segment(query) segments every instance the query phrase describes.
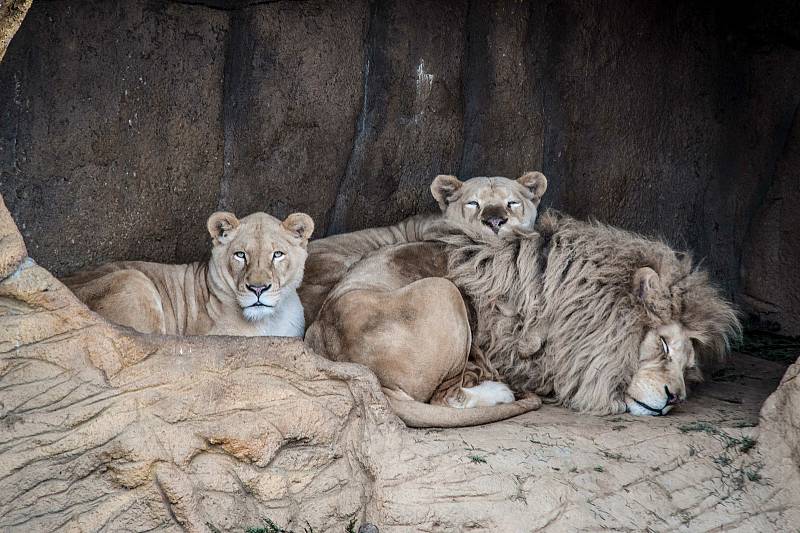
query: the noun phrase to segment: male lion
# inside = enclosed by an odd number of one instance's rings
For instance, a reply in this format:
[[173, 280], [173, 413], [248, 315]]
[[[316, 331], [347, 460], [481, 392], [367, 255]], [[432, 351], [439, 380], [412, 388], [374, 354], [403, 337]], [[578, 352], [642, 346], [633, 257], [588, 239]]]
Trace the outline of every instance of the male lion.
[[686, 381], [699, 379], [698, 358], [726, 353], [731, 338], [739, 333], [740, 325], [733, 309], [709, 282], [706, 274], [693, 266], [690, 256], [673, 251], [668, 245], [602, 224], [582, 222], [550, 209], [539, 217], [535, 233], [512, 240], [487, 239], [484, 234], [462, 225], [442, 237], [449, 260], [448, 277], [471, 299], [477, 319], [473, 338], [500, 375], [517, 393], [528, 392], [554, 397], [556, 402], [579, 411], [598, 414], [629, 413], [637, 415], [664, 415], [687, 396]]
[[307, 214], [295, 213], [281, 221], [265, 213], [254, 213], [240, 220], [232, 213], [218, 212], [208, 217], [207, 228], [213, 240], [210, 260], [184, 265], [169, 265], [137, 261], [115, 262], [73, 275], [62, 280], [87, 306], [111, 321], [147, 333], [188, 335], [303, 336], [304, 328], [303, 309], [296, 291], [302, 280], [308, 240], [315, 224]]
[[[541, 401], [533, 395], [517, 402], [508, 387], [491, 379], [496, 376], [478, 360], [470, 364], [471, 387], [463, 386], [472, 342], [467, 306], [456, 286], [446, 279], [447, 265], [442, 244], [429, 242], [403, 243], [431, 236], [437, 221], [430, 217], [415, 217], [395, 226], [324, 239], [310, 244], [309, 274], [300, 295], [314, 313], [305, 341], [317, 352], [333, 360], [356, 362], [366, 365], [376, 373], [394, 410], [407, 425], [414, 427], [448, 427], [481, 424], [513, 416], [538, 407]], [[536, 216], [536, 209], [546, 188], [546, 179], [539, 173], [526, 173], [517, 182], [504, 178], [476, 178], [463, 183], [451, 176], [438, 176], [431, 187], [447, 219], [466, 221], [495, 238], [530, 229]], [[322, 305], [308, 301], [312, 300], [326, 297]]]

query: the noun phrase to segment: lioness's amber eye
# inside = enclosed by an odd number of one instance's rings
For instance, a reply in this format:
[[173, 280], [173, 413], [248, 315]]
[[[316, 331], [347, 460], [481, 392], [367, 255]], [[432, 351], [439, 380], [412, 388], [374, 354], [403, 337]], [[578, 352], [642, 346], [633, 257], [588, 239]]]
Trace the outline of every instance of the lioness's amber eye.
[[275, 251], [273, 254], [273, 259], [279, 259], [285, 255], [282, 251]]
[[237, 258], [243, 260], [247, 257], [246, 256], [245, 252], [241, 251], [238, 251], [233, 255]]

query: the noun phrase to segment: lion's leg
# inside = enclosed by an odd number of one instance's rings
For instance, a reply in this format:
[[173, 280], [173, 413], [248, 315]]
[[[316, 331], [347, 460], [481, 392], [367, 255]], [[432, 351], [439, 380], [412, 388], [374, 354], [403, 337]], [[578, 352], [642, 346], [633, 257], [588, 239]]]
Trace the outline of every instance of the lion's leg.
[[359, 363], [369, 367], [378, 377], [384, 387], [403, 393], [418, 401], [428, 402], [442, 382], [460, 377], [466, 361], [471, 339], [466, 308], [458, 289], [445, 278], [425, 278], [395, 290], [356, 289], [346, 293], [326, 303], [315, 322], [309, 329], [306, 339], [310, 346], [332, 359]]
[[75, 294], [91, 309], [110, 321], [120, 325], [127, 326], [144, 333], [166, 333], [164, 315], [160, 295], [153, 282], [142, 273], [136, 270], [128, 269], [111, 272], [75, 289]]

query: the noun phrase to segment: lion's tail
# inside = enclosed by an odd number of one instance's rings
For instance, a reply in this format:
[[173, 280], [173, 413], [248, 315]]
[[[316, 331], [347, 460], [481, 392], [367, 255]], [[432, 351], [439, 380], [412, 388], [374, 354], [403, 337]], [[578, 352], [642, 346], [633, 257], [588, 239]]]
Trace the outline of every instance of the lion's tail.
[[538, 397], [534, 396], [515, 401], [511, 403], [462, 409], [438, 405], [433, 405], [410, 399], [406, 394], [383, 388], [393, 412], [409, 427], [420, 428], [436, 427], [443, 428], [462, 427], [480, 425], [502, 420], [522, 414], [540, 408], [542, 403]]

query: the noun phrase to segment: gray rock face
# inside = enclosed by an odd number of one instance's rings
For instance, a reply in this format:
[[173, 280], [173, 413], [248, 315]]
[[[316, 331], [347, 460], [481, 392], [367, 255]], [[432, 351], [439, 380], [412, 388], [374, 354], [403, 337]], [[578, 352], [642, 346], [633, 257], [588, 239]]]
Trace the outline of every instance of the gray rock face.
[[0, 189], [25, 235], [32, 256], [59, 276], [90, 263], [123, 258], [181, 262], [197, 259], [206, 249], [204, 220], [216, 208], [243, 213], [264, 209], [278, 216], [303, 209], [317, 220], [317, 236], [395, 222], [410, 214], [435, 209], [427, 187], [436, 173], [515, 176], [528, 169], [542, 169], [552, 183], [544, 204], [664, 238], [703, 257], [712, 274], [763, 326], [800, 335], [800, 283], [794, 269], [800, 261], [800, 236], [795, 206], [799, 185], [797, 111], [800, 100], [800, 6], [788, 0], [757, 7], [716, 6], [693, 2], [596, 5], [562, 0], [547, 2], [349, 2], [97, 1], [40, 2], [32, 7], [0, 66]]

